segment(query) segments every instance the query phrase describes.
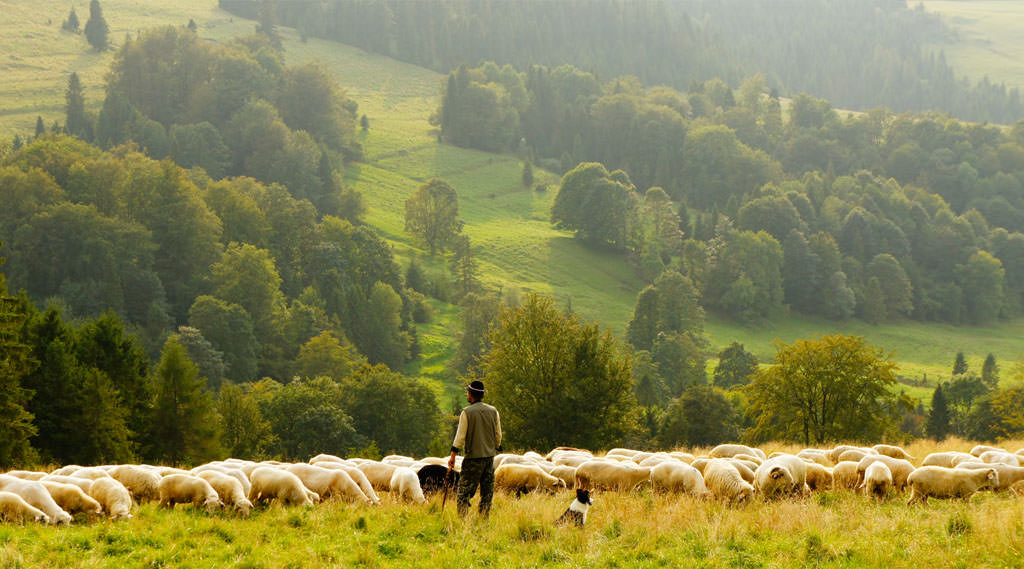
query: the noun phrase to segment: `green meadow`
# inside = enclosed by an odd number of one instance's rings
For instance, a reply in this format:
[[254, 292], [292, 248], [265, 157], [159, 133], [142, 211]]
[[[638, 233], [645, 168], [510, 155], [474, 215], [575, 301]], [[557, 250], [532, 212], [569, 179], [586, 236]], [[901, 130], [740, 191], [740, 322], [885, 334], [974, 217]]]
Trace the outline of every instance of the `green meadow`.
[[[429, 116], [436, 111], [443, 75], [342, 44], [312, 38], [303, 43], [293, 29], [282, 29], [288, 64], [318, 61], [327, 66], [370, 121], [369, 131], [361, 134], [366, 153], [365, 161], [348, 166], [345, 183], [361, 192], [369, 209], [365, 219], [392, 244], [400, 264], [416, 257], [430, 274], [443, 274], [446, 261], [441, 254], [433, 258], [404, 232], [404, 201], [420, 184], [432, 177], [443, 177], [457, 189], [466, 233], [471, 238], [484, 284], [505, 294], [543, 293], [621, 335], [632, 314], [633, 304], [643, 283], [621, 254], [585, 247], [569, 233], [554, 229], [547, 220], [557, 189], [558, 175], [535, 169], [536, 180], [549, 186], [543, 193], [520, 185], [521, 162], [516, 156], [489, 153], [439, 144]], [[0, 73], [0, 137], [31, 134], [38, 114], [49, 124], [63, 118], [63, 95], [69, 72], [78, 71], [86, 87], [87, 102], [94, 110], [101, 102], [103, 77], [114, 54], [93, 52], [82, 37], [59, 30], [69, 5], [10, 0], [0, 1]], [[981, 328], [912, 322], [872, 326], [859, 321], [839, 322], [790, 315], [759, 326], [747, 326], [709, 316], [706, 329], [715, 351], [736, 340], [767, 362], [774, 353], [773, 342], [831, 333], [857, 333], [892, 354], [909, 384], [948, 375], [956, 351], [964, 350], [973, 369], [978, 369], [987, 352], [995, 353], [1005, 372], [1024, 356], [1024, 319]], [[145, 27], [168, 24], [183, 25], [194, 18], [202, 37], [220, 41], [253, 31], [254, 23], [220, 11], [213, 0], [168, 3], [109, 0], [102, 2], [114, 45]], [[425, 378], [440, 393], [455, 394], [457, 382], [445, 365], [451, 356], [459, 308], [433, 301], [433, 320], [419, 327], [422, 356], [405, 367], [405, 372]], [[989, 5], [1010, 9], [1011, 2], [928, 2], [926, 8]], [[927, 398], [930, 388], [906, 385], [911, 396]], [[89, 12], [85, 4], [77, 9], [83, 26]]]

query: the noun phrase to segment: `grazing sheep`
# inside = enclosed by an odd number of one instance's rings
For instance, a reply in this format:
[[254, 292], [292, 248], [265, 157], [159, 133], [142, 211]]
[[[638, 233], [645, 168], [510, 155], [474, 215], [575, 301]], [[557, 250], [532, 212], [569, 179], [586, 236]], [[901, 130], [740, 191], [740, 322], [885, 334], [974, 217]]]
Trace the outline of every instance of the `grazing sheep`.
[[630, 458], [642, 451], [632, 449], [622, 448], [613, 448], [604, 455], [607, 457], [618, 456], [622, 456]]
[[911, 461], [915, 460], [915, 458], [900, 447], [891, 445], [881, 444], [875, 444], [872, 448], [879, 454], [899, 459]]
[[248, 499], [242, 485], [236, 477], [214, 470], [207, 470], [197, 474], [197, 476], [208, 482], [218, 495], [222, 504], [226, 506], [230, 506], [237, 511], [243, 516], [248, 516], [251, 510], [254, 506]]
[[765, 460], [755, 455], [742, 454], [742, 453], [730, 457], [734, 460], [741, 460], [750, 463], [752, 463], [754, 468], [761, 465]]
[[309, 463], [315, 465], [320, 462], [327, 462], [340, 463], [344, 464], [346, 461], [340, 457], [334, 455], [328, 454], [319, 454], [309, 460]]
[[[529, 465], [536, 464], [541, 461], [526, 456], [509, 453], [503, 453], [494, 457], [494, 462], [493, 467], [496, 469], [505, 464], [524, 464]], [[447, 459], [444, 459], [442, 465], [447, 465]]]
[[737, 444], [722, 444], [713, 448], [709, 454], [710, 458], [730, 458], [739, 454], [743, 454], [760, 457], [763, 461], [767, 458], [763, 451], [745, 445]]
[[619, 463], [601, 460], [591, 460], [580, 465], [576, 471], [576, 487], [589, 491], [594, 488], [629, 491], [640, 485], [649, 483], [651, 468], [638, 466], [632, 463]]
[[901, 459], [897, 459], [882, 455], [868, 456], [859, 461], [857, 469], [858, 477], [858, 484], [864, 480], [864, 474], [867, 468], [871, 463], [880, 461], [885, 463], [889, 468], [893, 477], [893, 486], [895, 490], [902, 491], [906, 488], [908, 476], [915, 470], [913, 464], [906, 460]]
[[1021, 466], [1017, 456], [1008, 452], [996, 451], [986, 451], [978, 457], [982, 462], [990, 464], [1004, 464], [1014, 466]]
[[956, 466], [955, 459], [974, 459], [975, 457], [967, 453], [952, 451], [947, 452], [937, 452], [928, 454], [922, 461], [922, 466], [940, 466], [950, 468]]
[[826, 453], [827, 458], [834, 464], [841, 462], [840, 455], [847, 450], [859, 450], [868, 454], [877, 454], [877, 452], [872, 449], [862, 447], [847, 445], [839, 445]]
[[372, 503], [359, 487], [345, 471], [322, 468], [313, 465], [302, 463], [287, 466], [286, 471], [296, 475], [302, 482], [305, 487], [319, 495], [321, 500], [335, 497], [350, 502]]
[[524, 457], [532, 459], [538, 462], [547, 462], [545, 457], [534, 451], [528, 451], [523, 454]]
[[753, 485], [755, 480], [755, 473], [759, 466], [753, 463], [750, 463], [746, 461], [733, 459], [723, 459], [730, 461], [737, 469], [744, 480]]
[[56, 470], [50, 473], [51, 476], [69, 476], [76, 471], [83, 468], [82, 466], [71, 464], [73, 465], [67, 465]]
[[75, 485], [43, 480], [40, 482], [60, 508], [64, 510], [73, 516], [78, 513], [84, 513], [90, 515], [98, 515], [102, 513], [102, 507], [97, 501], [89, 496], [79, 487]]
[[827, 452], [829, 452], [819, 449], [803, 449], [795, 455], [803, 459], [808, 462], [816, 463], [826, 467], [829, 467], [833, 466], [833, 462], [828, 459]]
[[34, 481], [38, 481], [47, 476], [47, 473], [43, 472], [19, 470], [12, 470], [3, 474], [26, 480]]
[[992, 468], [975, 470], [971, 469], [951, 469], [934, 466], [925, 466], [916, 470], [910, 475], [908, 482], [912, 490], [908, 505], [916, 503], [927, 503], [928, 497], [943, 498], [960, 498], [967, 502], [974, 493], [983, 488], [999, 485], [998, 472]]
[[999, 475], [999, 483], [994, 485], [993, 489], [998, 491], [1007, 489], [1024, 479], [1024, 467], [1001, 464], [989, 464], [973, 462], [959, 464], [956, 468], [959, 469], [978, 470], [983, 469], [994, 469]]
[[[335, 463], [327, 461], [317, 462], [317, 466], [333, 470], [341, 470], [347, 473], [369, 500], [375, 504], [379, 504], [380, 500], [376, 494], [374, 488], [365, 474], [358, 468], [349, 464]], [[453, 476], [453, 480], [457, 480], [457, 472]]]
[[556, 466], [548, 473], [551, 475], [563, 481], [566, 485], [566, 489], [575, 489], [576, 469], [575, 467], [567, 466]]
[[831, 489], [833, 486], [833, 472], [831, 468], [814, 462], [807, 462], [805, 459], [806, 465], [806, 483], [809, 490], [816, 491]]
[[453, 470], [449, 471], [446, 464], [443, 466], [431, 464], [427, 464], [414, 469], [419, 479], [421, 488], [424, 493], [432, 493], [444, 490], [446, 484], [451, 488], [457, 488], [460, 472]]
[[650, 480], [654, 490], [672, 493], [684, 493], [703, 498], [709, 497], [710, 493], [706, 486], [702, 475], [693, 467], [677, 461], [666, 461], [651, 468]]
[[389, 489], [403, 499], [417, 503], [426, 503], [416, 472], [407, 467], [396, 468], [389, 483]]
[[496, 469], [494, 473], [495, 487], [514, 492], [519, 496], [539, 489], [554, 492], [558, 490], [567, 488], [566, 483], [560, 479], [547, 473], [537, 465], [511, 464], [507, 463]]
[[970, 454], [976, 457], [979, 457], [986, 452], [990, 451], [1007, 452], [1005, 449], [984, 445], [977, 445], [971, 449]]
[[726, 460], [712, 460], [706, 466], [704, 472], [704, 482], [711, 494], [720, 500], [725, 500], [731, 503], [744, 503], [754, 494], [754, 487], [744, 480], [734, 465]]
[[56, 503], [42, 483], [35, 481], [27, 480], [5, 475], [0, 475], [0, 491], [9, 492], [19, 495], [25, 502], [44, 513], [52, 524], [70, 524], [73, 518], [61, 508]]
[[110, 476], [122, 483], [129, 491], [134, 499], [140, 503], [147, 501], [156, 501], [160, 499], [159, 485], [161, 481], [161, 477], [155, 471], [135, 465], [120, 465], [112, 468], [109, 472]]
[[848, 461], [858, 462], [862, 459], [868, 456], [877, 456], [879, 453], [869, 452], [863, 449], [848, 449], [841, 453], [838, 458], [839, 462]]
[[1011, 485], [1009, 488], [1011, 492], [1018, 496], [1024, 496], [1024, 481], [1018, 481]]
[[244, 471], [239, 468], [237, 464], [228, 462], [218, 464], [212, 463], [195, 468], [190, 472], [194, 475], [198, 475], [202, 473], [211, 471], [230, 476], [238, 480], [241, 485], [243, 490], [243, 494], [247, 496], [251, 488], [251, 484], [247, 475]]
[[584, 463], [589, 461], [594, 460], [594, 456], [588, 452], [568, 451], [560, 451], [548, 460], [557, 465], [578, 467]]
[[248, 497], [253, 504], [263, 501], [270, 501], [276, 499], [287, 504], [308, 506], [314, 503], [313, 498], [316, 494], [308, 490], [296, 475], [287, 471], [269, 467], [260, 467], [253, 470], [250, 479], [252, 485]]
[[191, 472], [183, 469], [172, 467], [165, 466], [163, 467], [155, 467], [154, 469], [156, 473], [163, 477], [169, 476], [175, 474], [191, 474]]
[[191, 504], [196, 508], [202, 507], [211, 513], [223, 506], [217, 493], [209, 482], [200, 477], [189, 474], [173, 474], [161, 479], [158, 486], [160, 507], [172, 508], [177, 504]]
[[690, 464], [697, 458], [694, 455], [689, 453], [678, 451], [674, 451], [667, 453], [672, 457], [685, 463]]
[[832, 468], [833, 482], [833, 489], [840, 489], [853, 490], [857, 488], [858, 484], [858, 462], [848, 461], [843, 461], [838, 463]]
[[653, 467], [667, 461], [678, 462], [676, 459], [665, 453], [655, 453], [640, 460], [637, 464], [640, 466], [644, 466]]
[[48, 481], [66, 484], [70, 484], [80, 487], [87, 495], [94, 482], [88, 479], [75, 478], [68, 476], [56, 475], [50, 474], [39, 481], [42, 482]]
[[107, 478], [111, 477], [107, 471], [98, 467], [86, 467], [82, 468], [79, 468], [69, 475], [76, 478], [95, 480], [102, 478]]
[[705, 457], [697, 457], [691, 464], [691, 466], [698, 470], [704, 476], [706, 467], [712, 460], [718, 460]]
[[889, 467], [883, 462], [877, 461], [872, 463], [866, 468], [865, 473], [864, 482], [858, 487], [863, 489], [866, 495], [875, 497], [879, 500], [885, 499], [888, 495], [893, 486], [893, 477]]
[[15, 493], [3, 491], [0, 491], [0, 519], [10, 522], [22, 523], [27, 519], [38, 522], [47, 523], [51, 522], [50, 518], [45, 513], [26, 502], [22, 497]]
[[95, 480], [88, 492], [89, 496], [96, 500], [102, 507], [107, 516], [113, 519], [126, 519], [132, 517], [131, 512], [133, 503], [130, 494], [123, 484], [112, 478], [108, 477]]
[[802, 495], [806, 493], [806, 481], [807, 463], [795, 455], [779, 455], [765, 461], [755, 472], [755, 489], [767, 497], [772, 497], [778, 495]]
[[399, 467], [381, 462], [369, 461], [356, 466], [366, 477], [375, 490], [386, 491], [390, 490], [390, 482], [395, 470]]

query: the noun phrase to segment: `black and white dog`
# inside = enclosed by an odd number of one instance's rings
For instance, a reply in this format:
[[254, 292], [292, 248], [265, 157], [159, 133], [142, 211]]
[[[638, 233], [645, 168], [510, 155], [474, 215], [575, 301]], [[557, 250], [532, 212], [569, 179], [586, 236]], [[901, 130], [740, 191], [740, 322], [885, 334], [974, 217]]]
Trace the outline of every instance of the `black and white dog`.
[[588, 509], [593, 503], [588, 490], [577, 489], [575, 499], [564, 513], [556, 520], [556, 524], [574, 523], [578, 527], [582, 527], [586, 520]]

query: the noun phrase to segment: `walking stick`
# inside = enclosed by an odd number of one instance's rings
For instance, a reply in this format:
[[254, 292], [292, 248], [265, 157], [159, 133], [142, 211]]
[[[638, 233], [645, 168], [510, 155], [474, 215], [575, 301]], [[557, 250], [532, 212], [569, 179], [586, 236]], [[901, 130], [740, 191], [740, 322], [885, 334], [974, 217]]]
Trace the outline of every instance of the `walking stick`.
[[452, 470], [451, 468], [447, 468], [446, 475], [444, 480], [443, 489], [442, 512], [444, 511], [449, 489]]

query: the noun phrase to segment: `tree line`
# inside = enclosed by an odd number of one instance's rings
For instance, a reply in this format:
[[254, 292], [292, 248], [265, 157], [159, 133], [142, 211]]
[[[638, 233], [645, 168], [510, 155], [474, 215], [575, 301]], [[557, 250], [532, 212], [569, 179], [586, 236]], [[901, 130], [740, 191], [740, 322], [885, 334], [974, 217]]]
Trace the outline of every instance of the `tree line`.
[[1007, 131], [992, 126], [964, 124], [945, 115], [891, 114], [883, 109], [843, 118], [826, 101], [802, 95], [792, 100], [786, 113], [757, 76], [747, 80], [735, 91], [719, 79], [706, 82], [683, 94], [664, 87], [646, 89], [629, 76], [601, 84], [595, 75], [566, 66], [554, 69], [534, 65], [525, 73], [490, 63], [473, 70], [463, 66], [449, 74], [435, 121], [443, 138], [457, 145], [520, 152], [524, 159], [565, 174], [550, 214], [553, 223], [596, 245], [624, 250], [650, 282], [668, 267], [687, 275], [697, 287], [707, 308], [748, 322], [769, 317], [787, 309], [839, 319], [858, 317], [874, 323], [903, 318], [977, 324], [1023, 313], [1024, 237], [1024, 170], [1024, 122]]
[[984, 78], [974, 84], [955, 73], [942, 52], [933, 47], [937, 41], [956, 40], [956, 32], [922, 7], [884, 0], [838, 3], [822, 0], [799, 2], [691, 0], [635, 3], [620, 0], [548, 2], [456, 1], [425, 3], [384, 0], [267, 3], [254, 0], [219, 0], [219, 5], [230, 12], [255, 19], [270, 10], [282, 24], [296, 28], [302, 35], [332, 39], [446, 73], [461, 64], [491, 61], [526, 68], [536, 64], [550, 66], [569, 64], [610, 77], [631, 73], [649, 85], [668, 85], [678, 88], [719, 77], [733, 83], [760, 72], [770, 87], [784, 94], [811, 93], [847, 108], [864, 110], [884, 105], [897, 111], [940, 109], [966, 120], [1011, 123], [1024, 117], [1024, 105], [1018, 91]]

